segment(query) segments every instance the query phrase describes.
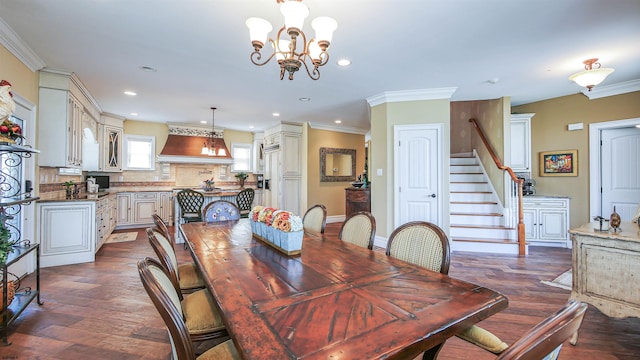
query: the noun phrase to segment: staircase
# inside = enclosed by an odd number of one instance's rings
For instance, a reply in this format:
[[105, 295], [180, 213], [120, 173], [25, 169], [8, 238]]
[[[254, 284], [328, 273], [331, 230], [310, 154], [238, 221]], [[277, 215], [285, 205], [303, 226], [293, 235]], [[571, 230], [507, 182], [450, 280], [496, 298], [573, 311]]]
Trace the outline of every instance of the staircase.
[[518, 254], [517, 229], [505, 227], [504, 222], [503, 209], [484, 170], [477, 159], [472, 155], [463, 154], [461, 155], [452, 155], [450, 162], [450, 238], [453, 251], [487, 252], [491, 253]]

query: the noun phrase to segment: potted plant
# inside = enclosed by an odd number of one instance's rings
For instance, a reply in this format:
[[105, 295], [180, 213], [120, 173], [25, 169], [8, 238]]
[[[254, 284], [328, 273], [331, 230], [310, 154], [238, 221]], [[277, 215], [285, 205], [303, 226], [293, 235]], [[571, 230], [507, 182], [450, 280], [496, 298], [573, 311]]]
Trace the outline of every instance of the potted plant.
[[244, 187], [244, 183], [247, 178], [248, 178], [248, 174], [244, 172], [240, 172], [235, 175], [235, 177], [239, 180], [240, 186], [240, 188], [242, 188]]
[[71, 198], [72, 192], [72, 186], [74, 185], [73, 181], [67, 181], [62, 184], [66, 187], [66, 196], [67, 198]]
[[8, 255], [12, 251], [12, 247], [17, 244], [15, 241], [11, 241], [11, 234], [9, 230], [6, 226], [3, 218], [0, 222], [0, 263], [5, 263]]

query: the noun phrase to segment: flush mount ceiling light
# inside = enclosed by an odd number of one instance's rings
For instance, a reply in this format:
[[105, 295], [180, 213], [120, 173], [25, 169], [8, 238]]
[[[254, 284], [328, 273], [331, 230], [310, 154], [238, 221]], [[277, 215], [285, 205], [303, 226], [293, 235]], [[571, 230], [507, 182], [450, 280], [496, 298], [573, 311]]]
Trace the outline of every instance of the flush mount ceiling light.
[[216, 108], [211, 106], [212, 114], [212, 131], [210, 134], [210, 136], [204, 144], [201, 153], [202, 155], [215, 156], [226, 156], [226, 152], [225, 148], [216, 148], [216, 144], [215, 139], [216, 135], [215, 130], [215, 112]]
[[569, 79], [575, 82], [579, 85], [585, 87], [590, 91], [595, 86], [599, 84], [604, 81], [606, 77], [615, 71], [614, 69], [610, 68], [601, 68], [601, 64], [597, 62], [599, 58], [591, 58], [593, 59], [588, 59], [582, 62], [585, 64], [585, 70], [574, 74], [569, 77]]
[[[254, 51], [250, 56], [252, 63], [259, 66], [265, 65], [275, 56], [280, 66], [280, 80], [284, 78], [285, 72], [288, 73], [289, 80], [293, 80], [294, 74], [303, 66], [311, 79], [316, 80], [320, 77], [319, 67], [324, 65], [328, 62], [329, 56], [327, 50], [331, 42], [333, 33], [337, 27], [337, 22], [329, 17], [319, 17], [313, 20], [311, 25], [315, 32], [316, 37], [307, 41], [307, 37], [302, 30], [305, 18], [309, 15], [309, 8], [299, 0], [276, 0], [282, 4], [280, 9], [283, 16], [285, 25], [279, 30], [275, 39], [267, 38], [269, 33], [273, 28], [269, 22], [260, 18], [250, 18], [245, 22], [250, 31], [250, 36]], [[267, 41], [271, 44], [273, 51], [265, 61], [261, 62], [262, 58], [261, 50]]]

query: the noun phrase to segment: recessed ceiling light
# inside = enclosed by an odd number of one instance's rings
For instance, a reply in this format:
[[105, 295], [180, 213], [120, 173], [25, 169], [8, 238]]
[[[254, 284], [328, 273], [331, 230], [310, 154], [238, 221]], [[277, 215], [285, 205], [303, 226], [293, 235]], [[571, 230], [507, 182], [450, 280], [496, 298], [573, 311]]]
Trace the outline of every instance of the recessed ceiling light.
[[273, 115], [272, 116], [276, 117], [280, 116], [280, 113], [275, 112], [271, 114]]
[[140, 69], [147, 72], [157, 72], [157, 69], [147, 66], [141, 66]]
[[127, 95], [131, 96], [135, 96], [138, 94], [132, 91], [124, 91], [124, 94]]
[[340, 66], [347, 66], [351, 65], [351, 61], [347, 59], [342, 59], [338, 60], [337, 64]]
[[139, 115], [137, 114], [139, 113], [133, 112], [131, 113], [130, 114], [130, 115], [135, 116]]
[[300, 100], [298, 101], [307, 102], [311, 100], [311, 99], [307, 97], [302, 97], [298, 99]]
[[640, 128], [640, 124], [634, 126], [637, 128]]
[[207, 121], [205, 120], [201, 120], [200, 123], [203, 124], [207, 124]]
[[254, 126], [252, 125], [249, 126], [250, 129], [254, 129]]
[[340, 124], [343, 122], [339, 119], [338, 119], [336, 120], [335, 121], [336, 124]]

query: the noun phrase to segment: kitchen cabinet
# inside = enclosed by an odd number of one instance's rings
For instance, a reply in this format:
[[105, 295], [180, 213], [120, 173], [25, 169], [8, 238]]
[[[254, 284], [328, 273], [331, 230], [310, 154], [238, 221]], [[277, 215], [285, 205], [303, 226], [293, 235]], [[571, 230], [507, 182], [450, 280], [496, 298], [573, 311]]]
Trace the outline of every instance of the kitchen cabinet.
[[523, 197], [523, 209], [525, 229], [525, 237], [528, 244], [533, 245], [560, 246], [563, 247], [571, 247], [569, 235], [569, 199], [561, 197], [550, 197], [533, 196], [529, 197]]
[[266, 206], [274, 207], [290, 211], [301, 216], [306, 209], [301, 209], [302, 173], [302, 127], [297, 124], [282, 123], [265, 131], [264, 145], [265, 157], [265, 166], [264, 177], [265, 181], [264, 194], [264, 202]]
[[99, 139], [99, 170], [105, 172], [121, 172], [123, 165], [123, 121], [125, 120], [114, 115], [106, 115], [102, 114], [98, 125]]
[[511, 159], [510, 166], [514, 172], [531, 172], [532, 161], [531, 154], [531, 119], [536, 114], [530, 113], [525, 114], [511, 114], [510, 130], [511, 148]]
[[254, 174], [263, 174], [264, 170], [264, 133], [255, 133], [253, 143], [253, 165], [252, 169]]
[[70, 201], [43, 202], [37, 204], [37, 212], [39, 216], [39, 223], [35, 233], [41, 248], [41, 266], [46, 267], [88, 262], [94, 262], [97, 241], [96, 220], [96, 200], [81, 201], [76, 200]]
[[117, 193], [117, 227], [138, 227], [146, 225], [154, 225], [152, 215], [156, 213], [162, 217], [162, 219], [169, 223], [171, 219], [171, 192], [133, 192], [131, 193]]
[[99, 117], [99, 113], [91, 100], [87, 97], [88, 93], [77, 77], [72, 74], [53, 73], [42, 69], [40, 74], [39, 89], [39, 112], [38, 129], [39, 147], [42, 151], [38, 160], [40, 166], [61, 167], [82, 169], [83, 157], [82, 150], [83, 122], [91, 121]]
[[115, 228], [115, 223], [116, 195], [110, 194], [98, 199], [96, 203], [96, 232], [97, 230], [95, 252], [97, 252], [111, 234]]
[[254, 189], [254, 197], [253, 206], [264, 205], [264, 193], [263, 189]]

